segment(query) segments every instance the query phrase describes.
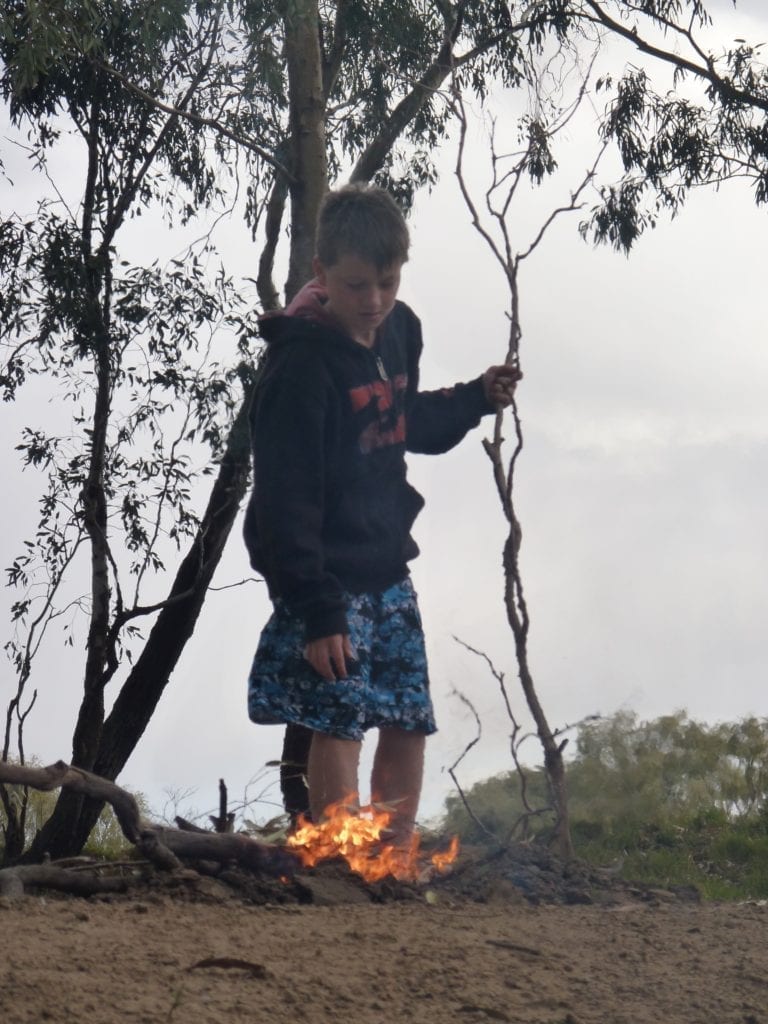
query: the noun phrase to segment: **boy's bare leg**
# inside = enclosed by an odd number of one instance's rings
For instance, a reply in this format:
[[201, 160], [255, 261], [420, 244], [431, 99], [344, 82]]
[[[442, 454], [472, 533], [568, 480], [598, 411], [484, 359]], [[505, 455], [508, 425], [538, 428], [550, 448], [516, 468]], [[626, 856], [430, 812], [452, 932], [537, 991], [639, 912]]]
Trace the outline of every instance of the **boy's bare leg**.
[[315, 822], [321, 821], [325, 810], [331, 804], [346, 799], [351, 810], [357, 810], [359, 806], [358, 766], [362, 744], [358, 741], [342, 739], [314, 731], [309, 753], [308, 766], [309, 800], [312, 817]]
[[371, 782], [372, 802], [388, 805], [393, 813], [391, 825], [394, 841], [399, 844], [407, 844], [413, 832], [420, 797], [423, 773], [425, 744], [426, 738], [423, 733], [395, 728], [382, 728], [379, 734], [379, 739], [374, 759]]

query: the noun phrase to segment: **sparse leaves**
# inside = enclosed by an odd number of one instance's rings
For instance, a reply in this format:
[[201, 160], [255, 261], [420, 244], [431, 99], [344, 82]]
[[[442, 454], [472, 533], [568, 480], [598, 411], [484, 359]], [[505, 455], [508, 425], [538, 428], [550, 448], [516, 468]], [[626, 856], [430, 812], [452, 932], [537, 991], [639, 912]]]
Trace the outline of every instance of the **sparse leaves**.
[[[601, 126], [604, 138], [616, 144], [625, 172], [622, 180], [602, 186], [601, 201], [581, 227], [583, 235], [627, 252], [644, 230], [654, 227], [660, 214], [677, 215], [691, 190], [742, 176], [751, 182], [758, 206], [768, 200], [768, 72], [761, 46], [742, 41], [715, 54], [696, 39], [696, 31], [712, 22], [703, 5], [695, 0], [647, 0], [629, 5], [616, 0], [585, 0], [583, 14], [597, 16], [604, 27], [622, 36], [647, 57], [643, 68], [630, 67], [620, 79]], [[655, 67], [660, 61], [673, 67], [675, 89], [663, 92], [653, 86]], [[668, 47], [656, 43], [653, 29], [661, 27], [669, 38]], [[601, 92], [611, 89], [611, 76], [606, 76], [598, 82]]]
[[[33, 212], [12, 214], [0, 223], [0, 387], [5, 400], [13, 400], [33, 377], [45, 376], [56, 396], [52, 427], [28, 426], [16, 445], [24, 466], [44, 477], [37, 521], [7, 572], [7, 583], [19, 592], [11, 613], [14, 631], [4, 648], [16, 675], [16, 693], [7, 706], [2, 756], [7, 757], [13, 741], [23, 757], [22, 727], [34, 699], [25, 695], [36, 654], [51, 625], [62, 625], [64, 646], [86, 645], [82, 718], [92, 724], [75, 732], [75, 755], [87, 763], [103, 723], [103, 689], [121, 664], [131, 665], [131, 644], [142, 641], [137, 616], [156, 613], [162, 602], [140, 604], [142, 590], [195, 534], [200, 520], [191, 500], [195, 483], [223, 455], [228, 428], [243, 393], [234, 362], [253, 358], [254, 305], [246, 292], [220, 269], [217, 254], [203, 244], [163, 268], [157, 261], [135, 266], [120, 256], [120, 229], [132, 215], [151, 207], [170, 223], [185, 221], [221, 197], [218, 161], [234, 151], [234, 143], [212, 138], [198, 126], [152, 104], [147, 97], [171, 94], [175, 103], [193, 102], [200, 113], [218, 107], [232, 82], [228, 59], [214, 66], [209, 60], [219, 37], [218, 10], [177, 2], [147, 3], [95, 2], [78, 4], [0, 5], [0, 53], [5, 61], [0, 87], [16, 126], [23, 127], [31, 168], [47, 176], [50, 151], [61, 135], [73, 154], [78, 139], [82, 173], [80, 202], [70, 208], [41, 176], [43, 194]], [[10, 856], [19, 854], [24, 812], [9, 801]], [[143, 94], [129, 91], [102, 62], [140, 84]]]

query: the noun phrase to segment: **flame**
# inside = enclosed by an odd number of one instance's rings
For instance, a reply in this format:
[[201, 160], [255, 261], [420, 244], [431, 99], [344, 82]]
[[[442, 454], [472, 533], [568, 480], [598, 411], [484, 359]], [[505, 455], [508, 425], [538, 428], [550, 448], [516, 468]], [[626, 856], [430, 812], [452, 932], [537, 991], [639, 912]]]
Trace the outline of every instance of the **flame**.
[[321, 823], [312, 823], [300, 817], [298, 829], [287, 838], [287, 846], [296, 852], [304, 867], [313, 867], [322, 861], [342, 857], [350, 868], [369, 882], [377, 882], [389, 876], [401, 881], [426, 881], [434, 872], [445, 873], [457, 857], [459, 850], [458, 836], [453, 836], [448, 850], [425, 857], [421, 854], [419, 834], [413, 833], [407, 846], [395, 845], [387, 841], [388, 828], [393, 816], [388, 809], [374, 805], [362, 808], [358, 811], [350, 810], [349, 801], [343, 800], [328, 806]]
[[448, 849], [442, 852], [435, 852], [431, 858], [431, 863], [440, 874], [445, 873], [457, 858], [459, 851], [459, 839], [457, 835], [453, 835], [450, 841]]

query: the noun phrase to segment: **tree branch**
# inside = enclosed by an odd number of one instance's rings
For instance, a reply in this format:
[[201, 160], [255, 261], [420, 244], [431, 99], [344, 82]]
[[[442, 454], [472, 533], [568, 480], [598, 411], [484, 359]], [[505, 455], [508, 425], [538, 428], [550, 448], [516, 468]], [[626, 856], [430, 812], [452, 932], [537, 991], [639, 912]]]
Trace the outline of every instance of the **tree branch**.
[[328, 53], [323, 55], [323, 64], [322, 68], [323, 88], [326, 104], [340, 72], [347, 42], [346, 19], [350, 0], [339, 0], [336, 4], [336, 15], [333, 28], [331, 47]]
[[457, 66], [468, 63], [487, 52], [510, 35], [523, 31], [538, 23], [541, 19], [526, 21], [513, 25], [503, 32], [498, 33], [460, 57], [454, 56], [453, 51], [461, 27], [465, 2], [461, 2], [454, 10], [450, 4], [440, 4], [446, 26], [441, 47], [433, 62], [414, 86], [397, 104], [386, 119], [379, 133], [368, 145], [357, 161], [350, 177], [350, 181], [370, 181], [383, 166], [395, 143], [405, 128], [437, 92], [442, 84]]
[[449, 774], [457, 791], [466, 812], [477, 828], [495, 844], [499, 843], [499, 838], [487, 828], [475, 813], [457, 776], [456, 771], [459, 765], [480, 740], [482, 735], [482, 723], [474, 706], [468, 698], [458, 690], [454, 690], [455, 695], [471, 712], [475, 720], [477, 732], [474, 738], [469, 741], [460, 755], [448, 769]]
[[[727, 100], [768, 112], [768, 97], [742, 89], [725, 80], [717, 72], [711, 59], [707, 59], [702, 66], [680, 55], [665, 50], [649, 42], [636, 32], [610, 16], [596, 0], [583, 0], [594, 13], [594, 17], [585, 17], [584, 20], [597, 21], [612, 32], [628, 41], [638, 50], [680, 70], [684, 70], [709, 83], [713, 90]], [[696, 47], [698, 53], [702, 52]]]
[[213, 118], [203, 116], [187, 110], [180, 106], [174, 106], [166, 103], [153, 96], [102, 59], [90, 58], [93, 65], [118, 81], [128, 90], [158, 110], [183, 119], [200, 127], [209, 128], [257, 156], [270, 166], [289, 183], [294, 183], [295, 179], [284, 165], [268, 150], [253, 140], [235, 131]]

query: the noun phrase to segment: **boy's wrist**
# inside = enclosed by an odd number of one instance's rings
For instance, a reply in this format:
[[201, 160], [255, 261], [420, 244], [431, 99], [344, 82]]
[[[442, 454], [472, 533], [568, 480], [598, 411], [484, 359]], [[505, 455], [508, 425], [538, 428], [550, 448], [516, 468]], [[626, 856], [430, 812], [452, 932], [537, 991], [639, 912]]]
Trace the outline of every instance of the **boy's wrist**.
[[471, 390], [473, 401], [476, 403], [477, 413], [480, 417], [497, 411], [494, 405], [489, 401], [485, 386], [484, 375], [482, 375], [468, 382], [467, 388]]
[[349, 633], [346, 611], [346, 608], [333, 607], [317, 610], [305, 615], [305, 641], [310, 641], [340, 634], [345, 635]]

